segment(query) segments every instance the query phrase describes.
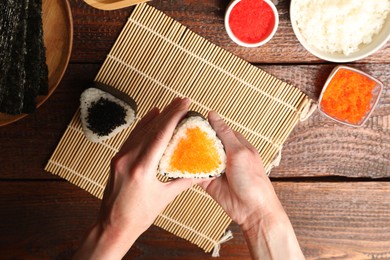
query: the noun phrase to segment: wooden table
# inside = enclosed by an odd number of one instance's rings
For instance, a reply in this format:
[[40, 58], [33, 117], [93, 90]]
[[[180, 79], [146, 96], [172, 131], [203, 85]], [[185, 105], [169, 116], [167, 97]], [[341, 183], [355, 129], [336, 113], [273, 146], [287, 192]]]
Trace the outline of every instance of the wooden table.
[[[355, 129], [335, 123], [315, 112], [312, 117], [297, 126], [284, 146], [281, 165], [273, 170], [271, 176], [274, 186], [292, 222], [306, 258], [325, 258], [390, 259], [390, 55], [390, 43], [374, 55], [349, 65], [363, 70], [380, 79], [385, 86], [379, 105], [370, 119], [363, 128]], [[0, 128], [0, 254], [2, 259], [69, 259], [78, 247], [84, 234], [95, 220], [99, 209], [100, 201], [86, 192], [67, 182], [44, 171], [44, 167], [50, 157], [79, 104], [79, 96], [95, 76], [130, 13], [132, 8], [108, 12], [93, 9], [81, 0], [70, 0], [74, 19], [74, 42], [71, 60], [64, 77], [58, 88], [45, 104], [35, 113], [15, 123]], [[289, 1], [279, 1], [277, 6], [280, 16], [279, 28], [274, 38], [263, 47], [250, 49], [237, 46], [228, 37], [224, 30], [223, 17], [228, 1], [214, 0], [157, 0], [150, 3], [207, 39], [279, 78], [294, 84], [314, 100], [318, 100], [319, 94], [327, 77], [336, 64], [320, 60], [308, 53], [298, 42], [292, 31], [288, 11]], [[152, 227], [141, 236], [129, 252], [126, 258], [157, 259], [206, 259], [211, 257], [196, 246], [157, 227]], [[222, 245], [221, 259], [249, 259], [249, 253], [237, 224], [232, 224], [230, 228], [234, 234], [234, 239]]]

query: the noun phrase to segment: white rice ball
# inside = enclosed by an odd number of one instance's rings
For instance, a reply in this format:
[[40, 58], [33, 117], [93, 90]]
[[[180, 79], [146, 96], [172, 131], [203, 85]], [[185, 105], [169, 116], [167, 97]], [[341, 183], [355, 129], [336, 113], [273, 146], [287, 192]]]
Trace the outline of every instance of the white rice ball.
[[[176, 128], [172, 138], [168, 146], [165, 151], [163, 156], [160, 161], [159, 168], [159, 173], [170, 178], [208, 178], [221, 175], [225, 171], [226, 165], [226, 154], [221, 140], [217, 137], [216, 133], [207, 120], [199, 116], [189, 116], [181, 121]], [[171, 159], [180, 141], [184, 138], [186, 138], [188, 128], [189, 129], [196, 128], [197, 126], [200, 130], [206, 134], [207, 138], [212, 140], [216, 151], [219, 158], [219, 162], [218, 166], [214, 169], [208, 172], [195, 172], [183, 171], [175, 169], [171, 166]], [[191, 150], [187, 152], [191, 154]]]
[[[123, 101], [106, 92], [96, 88], [87, 88], [81, 95], [80, 99], [81, 121], [82, 127], [87, 139], [93, 142], [101, 142], [110, 138], [114, 136], [121, 131], [126, 128], [130, 126], [135, 120], [136, 112], [130, 105]], [[90, 108], [102, 99], [117, 104], [125, 110], [125, 114], [123, 119], [123, 123], [119, 125], [115, 125], [111, 126], [112, 122], [108, 121], [104, 123], [107, 124], [110, 131], [108, 132], [100, 133], [93, 128], [89, 123], [89, 114]], [[105, 127], [104, 125], [99, 127]], [[113, 117], [116, 115], [112, 115]]]

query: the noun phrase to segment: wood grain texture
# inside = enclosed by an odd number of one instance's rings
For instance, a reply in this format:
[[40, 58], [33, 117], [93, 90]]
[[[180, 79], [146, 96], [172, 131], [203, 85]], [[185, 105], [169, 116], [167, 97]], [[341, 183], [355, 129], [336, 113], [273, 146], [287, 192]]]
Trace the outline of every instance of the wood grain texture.
[[[273, 170], [271, 174], [276, 191], [290, 217], [305, 255], [309, 259], [390, 259], [390, 204], [390, 182], [381, 180], [361, 181], [352, 180], [348, 177], [373, 177], [390, 178], [390, 157], [389, 153], [390, 135], [390, 43], [374, 55], [350, 65], [363, 70], [380, 79], [386, 85], [379, 105], [367, 125], [360, 129], [351, 129], [333, 122], [315, 113], [310, 119], [298, 125], [285, 143], [281, 165]], [[86, 192], [42, 170], [79, 105], [79, 96], [96, 75], [102, 63], [130, 14], [133, 8], [108, 12], [95, 9], [80, 0], [70, 0], [74, 22], [74, 46], [69, 67], [61, 83], [51, 97], [33, 114], [11, 125], [0, 127], [0, 250], [2, 259], [69, 259], [79, 245], [84, 234], [96, 218], [100, 202]], [[312, 99], [317, 100], [327, 76], [336, 64], [321, 61], [306, 52], [296, 39], [290, 26], [288, 8], [289, 0], [279, 1], [278, 7], [281, 20], [278, 31], [272, 41], [260, 48], [248, 49], [237, 46], [227, 38], [223, 25], [223, 15], [229, 1], [215, 0], [154, 0], [151, 4], [212, 42], [250, 62], [258, 63], [260, 68], [273, 75], [298, 87]], [[209, 255], [190, 243], [156, 227], [152, 227], [137, 240], [125, 259], [212, 259]], [[237, 225], [232, 224], [234, 239], [222, 245], [221, 259], [250, 259], [247, 247]], [[334, 177], [335, 182], [326, 182], [327, 178], [300, 178], [308, 176], [343, 176], [347, 178]], [[278, 181], [278, 178], [292, 178], [287, 181]]]
[[[1, 212], [0, 233], [0, 250], [2, 259], [70, 259], [79, 246], [83, 237], [96, 220], [101, 201], [75, 186], [63, 181], [56, 181], [34, 182], [0, 182], [0, 204]], [[211, 255], [203, 252], [203, 250], [183, 239], [153, 225], [137, 241], [124, 259], [212, 259]], [[237, 225], [232, 227], [236, 240], [222, 246], [223, 254], [229, 259], [245, 258], [249, 260], [249, 253], [242, 236]]]
[[307, 259], [390, 259], [390, 182], [300, 182], [273, 182], [276, 191], [293, 225], [304, 253]]
[[58, 178], [46, 173], [43, 169], [46, 164], [79, 105], [79, 100], [81, 92], [88, 87], [101, 65], [82, 65], [70, 65], [61, 83], [48, 101], [43, 104], [38, 110], [29, 116], [19, 121], [7, 126], [0, 127], [0, 179], [49, 179]]
[[[381, 80], [385, 87], [378, 106], [371, 118], [363, 128], [357, 129], [341, 125], [326, 118], [316, 112], [307, 121], [299, 123], [287, 140], [283, 148], [281, 165], [272, 170], [271, 177], [333, 176], [358, 177], [390, 177], [390, 147], [390, 64], [353, 64], [354, 67], [361, 69]], [[78, 106], [80, 94], [90, 84], [100, 68], [101, 64], [70, 64], [68, 69], [61, 83], [50, 99], [38, 110], [30, 116], [9, 126], [0, 127], [0, 156], [1, 160], [0, 171], [0, 178], [11, 179], [50, 179], [57, 178], [43, 172], [43, 169], [55, 148]], [[296, 66], [282, 65], [261, 65], [260, 68], [273, 75], [298, 87], [314, 100], [318, 99], [322, 86], [330, 72], [335, 65], [300, 65]]]
[[[390, 258], [390, 182], [301, 182], [273, 182], [276, 191], [291, 220], [303, 251], [307, 259], [323, 259], [327, 258], [348, 259], [370, 259], [377, 258], [386, 259]], [[34, 182], [0, 182], [0, 206], [1, 210], [0, 237], [0, 251], [3, 259], [69, 259], [77, 249], [84, 235], [96, 219], [100, 205], [100, 201], [82, 190], [66, 182], [52, 181]], [[124, 259], [214, 259], [196, 246], [157, 227], [151, 227], [136, 242]], [[233, 224], [228, 228], [233, 231], [234, 239], [222, 244], [221, 259], [249, 259], [249, 253], [242, 235], [237, 225]]]
[[[258, 48], [245, 48], [237, 45], [229, 39], [224, 27], [224, 14], [229, 1], [221, 0], [198, 1], [182, 0], [153, 0], [150, 4], [183, 24], [196, 33], [240, 57], [252, 63], [296, 63], [300, 64], [305, 62], [320, 63], [325, 63], [309, 53], [301, 46], [293, 32], [290, 21], [289, 14], [289, 0], [279, 1], [277, 7], [280, 18], [279, 28], [271, 41], [265, 45]], [[71, 60], [75, 62], [100, 62], [105, 59], [105, 55], [111, 48], [117, 35], [119, 34], [133, 8], [131, 7], [108, 12], [95, 9], [84, 3], [83, 0], [73, 0], [71, 2], [74, 20], [74, 48]], [[373, 55], [359, 61], [359, 63], [378, 63], [387, 62], [390, 54], [390, 42], [384, 48]]]
[[83, 1], [95, 8], [103, 10], [115, 10], [131, 6], [148, 1], [150, 0], [121, 0], [117, 1], [109, 0], [85, 0]]
[[[308, 120], [297, 125], [285, 143], [283, 148], [281, 165], [273, 169], [271, 176], [276, 177], [319, 176], [336, 176], [377, 178], [390, 177], [390, 68], [390, 64], [353, 64], [352, 66], [374, 76], [384, 83], [384, 88], [378, 105], [369, 119], [362, 128], [356, 128], [345, 126], [323, 116], [317, 111]], [[312, 99], [317, 101], [327, 77], [335, 65], [274, 66], [261, 66], [268, 72], [297, 86]]]

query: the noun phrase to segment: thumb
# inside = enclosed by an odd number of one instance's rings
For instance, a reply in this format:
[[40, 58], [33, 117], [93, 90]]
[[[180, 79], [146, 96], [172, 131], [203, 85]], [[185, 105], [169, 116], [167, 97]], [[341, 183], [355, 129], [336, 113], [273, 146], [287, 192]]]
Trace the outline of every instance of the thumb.
[[227, 153], [229, 153], [229, 151], [234, 151], [238, 147], [242, 147], [242, 145], [233, 131], [224, 121], [219, 115], [218, 113], [214, 111], [210, 111], [208, 115], [209, 122], [210, 124], [217, 134], [217, 135], [221, 140], [225, 148]]

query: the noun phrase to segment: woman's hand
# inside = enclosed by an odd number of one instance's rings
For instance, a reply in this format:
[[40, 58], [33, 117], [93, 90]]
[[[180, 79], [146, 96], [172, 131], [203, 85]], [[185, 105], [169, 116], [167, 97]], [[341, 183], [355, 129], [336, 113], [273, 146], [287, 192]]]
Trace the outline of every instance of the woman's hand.
[[156, 218], [178, 194], [201, 180], [191, 179], [179, 179], [166, 183], [160, 182], [156, 176], [159, 161], [167, 146], [179, 121], [183, 118], [188, 111], [190, 100], [177, 98], [160, 113], [157, 108], [152, 109], [137, 125], [121, 149], [112, 160], [110, 177], [105, 191], [98, 221], [92, 229], [75, 257], [81, 259], [89, 258], [116, 259], [122, 258], [137, 238], [153, 223]]
[[225, 174], [218, 178], [204, 182], [200, 184], [222, 207], [233, 220], [240, 225], [245, 237], [253, 259], [302, 259], [304, 258], [289, 219], [283, 208], [265, 171], [259, 154], [255, 148], [239, 133], [232, 130], [219, 116], [216, 112], [209, 112], [209, 121], [224, 145], [227, 156], [227, 164]]
[[251, 145], [241, 134], [232, 130], [216, 112], [211, 111], [209, 114], [209, 121], [224, 145], [227, 156], [227, 162], [226, 173], [220, 177], [200, 184], [224, 209], [233, 220], [245, 229], [249, 229], [253, 222], [264, 215], [271, 214], [277, 210], [283, 210], [275, 193], [272, 185], [268, 177], [265, 172], [260, 156], [256, 148]]

